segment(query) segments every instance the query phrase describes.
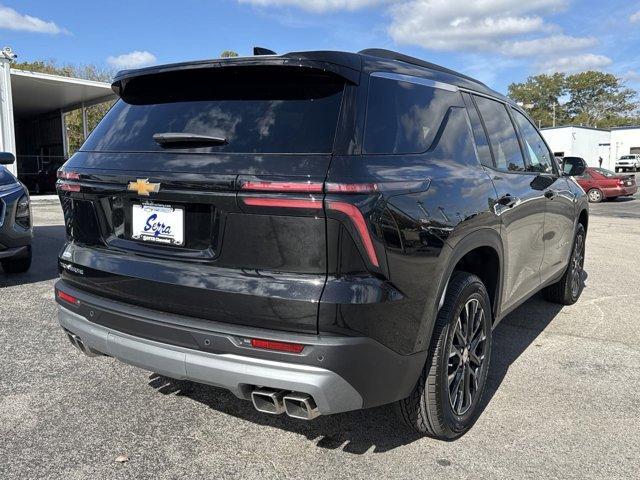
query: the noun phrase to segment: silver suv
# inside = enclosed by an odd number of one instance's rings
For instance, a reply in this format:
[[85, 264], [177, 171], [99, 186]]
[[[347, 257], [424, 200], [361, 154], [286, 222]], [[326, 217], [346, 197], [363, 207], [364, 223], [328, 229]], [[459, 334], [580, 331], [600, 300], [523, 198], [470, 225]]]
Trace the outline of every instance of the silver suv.
[[630, 154], [621, 156], [616, 162], [615, 167], [615, 172], [631, 170], [637, 172], [640, 168], [640, 154]]
[[15, 161], [14, 155], [6, 152], [0, 152], [0, 264], [5, 273], [18, 273], [27, 271], [30, 267], [32, 258], [31, 241], [33, 236], [29, 194], [25, 186], [3, 166], [11, 164]]

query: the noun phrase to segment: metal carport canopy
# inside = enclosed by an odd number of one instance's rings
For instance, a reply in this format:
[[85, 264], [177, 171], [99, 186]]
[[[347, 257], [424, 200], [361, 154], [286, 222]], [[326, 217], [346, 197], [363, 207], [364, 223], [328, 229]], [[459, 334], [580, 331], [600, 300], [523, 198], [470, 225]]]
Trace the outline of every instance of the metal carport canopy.
[[21, 70], [10, 69], [13, 106], [13, 112], [16, 117], [33, 116], [54, 111], [70, 111], [85, 106], [89, 106], [109, 100], [113, 100], [117, 98], [108, 83]]

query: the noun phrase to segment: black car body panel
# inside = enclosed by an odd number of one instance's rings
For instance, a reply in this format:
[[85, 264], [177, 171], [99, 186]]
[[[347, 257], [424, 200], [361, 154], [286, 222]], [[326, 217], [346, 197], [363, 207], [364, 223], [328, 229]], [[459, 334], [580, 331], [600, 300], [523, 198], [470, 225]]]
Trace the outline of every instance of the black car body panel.
[[[31, 214], [29, 203], [29, 195], [25, 186], [16, 179], [4, 166], [0, 165], [0, 259], [5, 261], [19, 259], [28, 256], [33, 234]], [[17, 218], [19, 202], [26, 202], [26, 216], [22, 218]]]
[[[477, 81], [438, 66], [386, 51], [371, 50], [356, 54], [336, 52], [299, 52], [284, 55], [187, 63], [120, 72], [113, 83], [121, 99], [76, 154], [63, 166], [59, 188], [70, 240], [60, 258], [61, 281], [56, 288], [91, 304], [101, 297], [117, 303], [120, 317], [104, 314], [93, 320], [80, 308], [80, 315], [108, 329], [105, 339], [117, 332], [192, 349], [202, 349], [196, 334], [168, 325], [156, 328], [150, 318], [129, 324], [123, 306], [157, 312], [169, 323], [192, 319], [201, 331], [229, 328], [260, 329], [265, 336], [303, 342], [310, 336], [373, 343], [390, 356], [364, 357], [356, 373], [341, 367], [343, 359], [335, 348], [325, 352], [323, 365], [355, 387], [367, 407], [406, 397], [424, 364], [434, 324], [453, 270], [463, 268], [479, 275], [487, 286], [495, 321], [565, 272], [578, 219], [588, 217], [584, 193], [571, 178], [561, 175], [546, 144], [517, 105]], [[160, 245], [133, 239], [131, 211], [138, 204], [167, 205], [185, 210], [185, 243], [180, 246]], [[212, 136], [220, 144], [163, 148], [150, 138], [158, 130]], [[356, 380], [381, 362], [393, 365], [399, 380], [380, 394], [378, 384]], [[148, 197], [130, 190], [131, 183], [159, 185]], [[174, 123], [155, 117], [179, 104]], [[311, 356], [300, 360], [315, 366]], [[259, 354], [246, 348], [242, 355]]]

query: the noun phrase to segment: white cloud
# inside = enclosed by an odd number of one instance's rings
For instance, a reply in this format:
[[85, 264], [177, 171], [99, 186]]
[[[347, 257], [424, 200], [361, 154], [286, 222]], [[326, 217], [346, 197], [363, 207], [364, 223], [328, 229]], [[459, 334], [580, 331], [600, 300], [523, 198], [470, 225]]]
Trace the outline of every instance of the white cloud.
[[486, 51], [499, 51], [504, 41], [512, 37], [543, 32], [547, 33], [556, 31], [558, 27], [546, 23], [540, 14], [565, 8], [566, 0], [476, 0], [462, 1], [440, 0], [408, 0], [390, 7], [392, 22], [389, 28], [389, 34], [397, 43], [416, 45], [426, 48], [449, 51], [463, 50]]
[[538, 68], [541, 72], [550, 74], [558, 72], [571, 73], [576, 73], [591, 70], [599, 70], [612, 64], [612, 60], [604, 55], [586, 54], [572, 56], [553, 58], [538, 64]]
[[36, 17], [20, 13], [13, 9], [2, 5], [0, 5], [0, 29], [6, 29], [18, 31], [24, 31], [38, 33], [58, 34], [63, 33], [69, 33], [67, 30], [60, 27], [51, 21], [46, 21]]
[[283, 7], [290, 6], [316, 12], [324, 12], [332, 10], [356, 10], [365, 7], [386, 3], [393, 0], [237, 0], [241, 3], [251, 4], [256, 6], [265, 7], [273, 6], [278, 7]]
[[633, 23], [637, 23], [640, 22], [640, 10], [630, 15], [629, 20], [629, 21]]
[[136, 68], [147, 66], [156, 62], [156, 56], [147, 51], [132, 51], [132, 52], [115, 56], [109, 56], [107, 59], [107, 63], [112, 66], [119, 69]]
[[573, 51], [580, 50], [594, 46], [598, 43], [597, 39], [592, 37], [575, 37], [563, 35], [555, 35], [547, 37], [543, 37], [530, 40], [510, 41], [505, 42], [500, 49], [501, 53], [507, 56], [514, 57], [525, 57], [542, 55], [546, 56]]

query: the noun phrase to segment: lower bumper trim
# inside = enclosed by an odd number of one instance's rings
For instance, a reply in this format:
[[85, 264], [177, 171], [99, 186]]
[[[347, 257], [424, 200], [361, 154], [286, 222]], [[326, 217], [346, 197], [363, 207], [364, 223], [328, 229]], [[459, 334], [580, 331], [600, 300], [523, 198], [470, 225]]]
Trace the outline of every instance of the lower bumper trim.
[[27, 255], [29, 246], [23, 246], [21, 247], [11, 248], [3, 250], [0, 250], [0, 259], [19, 258]]
[[59, 306], [58, 315], [60, 325], [80, 338], [84, 344], [93, 349], [135, 366], [176, 379], [186, 379], [227, 389], [241, 399], [250, 399], [252, 389], [258, 386], [306, 393], [313, 397], [321, 414], [337, 413], [362, 408], [363, 400], [357, 390], [338, 374], [329, 370], [313, 366], [249, 357], [233, 354], [215, 354], [162, 343], [122, 333], [91, 322], [66, 308]]

